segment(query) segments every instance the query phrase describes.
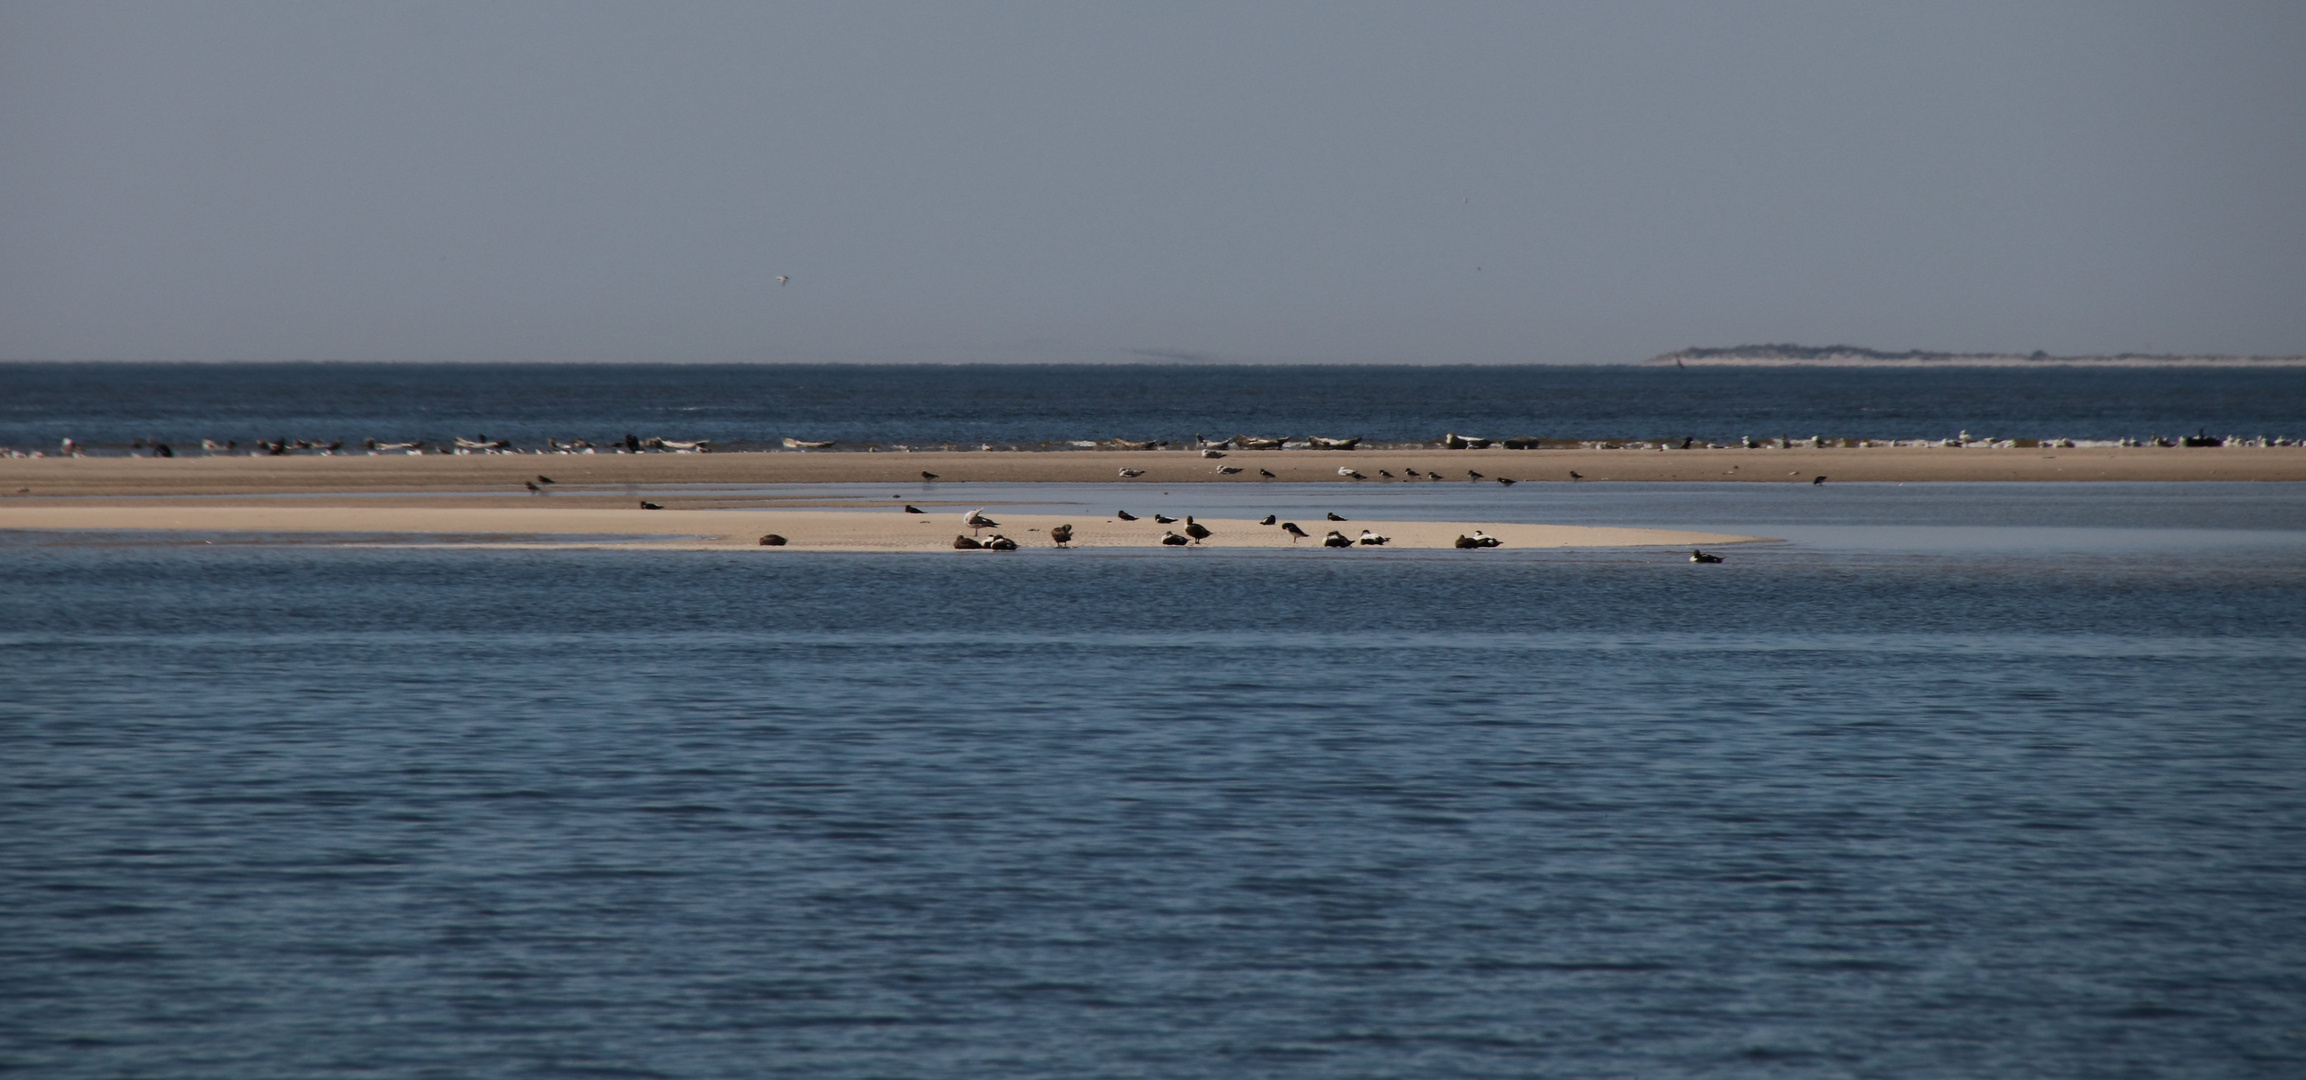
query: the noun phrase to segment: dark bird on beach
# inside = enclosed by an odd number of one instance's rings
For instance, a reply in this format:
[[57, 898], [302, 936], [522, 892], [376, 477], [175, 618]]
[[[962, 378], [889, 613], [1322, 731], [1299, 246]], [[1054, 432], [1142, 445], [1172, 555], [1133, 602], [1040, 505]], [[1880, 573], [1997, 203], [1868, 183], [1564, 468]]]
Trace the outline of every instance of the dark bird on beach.
[[1166, 546], [1182, 546], [1190, 543], [1189, 538], [1172, 531], [1165, 531], [1160, 543]]
[[536, 476], [536, 481], [541, 484], [551, 485], [557, 482], [549, 477], [541, 475]]
[[911, 504], [906, 504], [903, 508], [903, 512], [910, 514], [925, 514], [925, 511]]
[[1293, 544], [1297, 539], [1305, 538], [1309, 535], [1293, 522], [1284, 522], [1279, 526], [1283, 531], [1291, 536]]
[[1019, 546], [1016, 541], [996, 533], [991, 539], [985, 542], [984, 547], [991, 550], [1008, 551], [1018, 550]]
[[1117, 518], [1123, 521], [1137, 521], [1138, 517], [1125, 510], [1121, 510], [1116, 513]]
[[1206, 540], [1211, 534], [1211, 530], [1195, 521], [1189, 514], [1186, 519], [1185, 533], [1196, 541]]
[[1343, 522], [1349, 520], [1332, 512], [1326, 514], [1326, 520], [1337, 522]]
[[661, 510], [665, 507], [661, 505], [647, 500], [640, 500], [639, 507], [644, 510]]
[[762, 535], [758, 541], [758, 546], [787, 546], [788, 539], [778, 534], [771, 533]]
[[1471, 481], [1477, 481], [1484, 479], [1484, 475], [1476, 471], [1468, 470], [1468, 475]]
[[1179, 519], [1161, 514], [1157, 512], [1154, 516], [1154, 520], [1160, 524], [1171, 524], [1177, 522]]
[[1269, 526], [1274, 525], [1278, 519], [1275, 515], [1269, 514], [1259, 522], [1260, 525]]
[[964, 550], [981, 549], [984, 545], [976, 539], [966, 535], [956, 535], [952, 545], [955, 550]]
[[1261, 467], [1258, 471], [1261, 477], [1268, 479], [1276, 479], [1275, 473]]
[[1346, 476], [1358, 480], [1366, 480], [1364, 475], [1348, 467], [1341, 466], [1338, 470], [1339, 475]]
[[923, 470], [920, 474], [924, 481], [936, 481], [939, 477], [937, 474]]
[[1331, 530], [1326, 535], [1323, 541], [1324, 547], [1335, 548], [1348, 548], [1353, 546], [1353, 541], [1346, 537], [1339, 531]]
[[1501, 486], [1509, 487], [1518, 482], [1514, 479], [1502, 477], [1497, 477], [1496, 480]]
[[1578, 481], [1583, 479], [1582, 475], [1574, 470], [1570, 470], [1569, 476], [1572, 481]]
[[1416, 470], [1412, 468], [1405, 468], [1405, 474], [1412, 479], [1419, 477], [1421, 474]]
[[1390, 537], [1379, 535], [1368, 529], [1364, 529], [1358, 540], [1359, 544], [1365, 546], [1382, 546], [1390, 542]]
[[1723, 563], [1723, 557], [1715, 554], [1706, 553], [1701, 550], [1693, 549], [1689, 561], [1693, 563]]
[[1391, 472], [1381, 469], [1379, 471], [1379, 475], [1387, 479], [1397, 479]]
[[1460, 549], [1475, 549], [1481, 546], [1478, 542], [1467, 536], [1461, 534], [1455, 538], [1453, 547]]
[[533, 494], [542, 494], [544, 490], [534, 482], [528, 481], [524, 481], [525, 488]]
[[1068, 523], [1055, 526], [1050, 530], [1050, 536], [1056, 546], [1062, 548], [1069, 544], [1072, 539], [1073, 531], [1073, 526]]
[[1812, 481], [1813, 486], [1820, 486], [1826, 481], [1827, 477], [1818, 474]]

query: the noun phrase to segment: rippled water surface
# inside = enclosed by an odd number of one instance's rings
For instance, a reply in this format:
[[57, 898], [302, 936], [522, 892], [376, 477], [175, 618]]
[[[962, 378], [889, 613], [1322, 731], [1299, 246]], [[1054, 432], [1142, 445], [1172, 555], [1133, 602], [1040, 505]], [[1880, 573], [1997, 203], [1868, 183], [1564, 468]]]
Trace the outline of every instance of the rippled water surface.
[[1669, 369], [1634, 367], [1557, 367], [1062, 365], [877, 366], [797, 365], [224, 364], [0, 363], [0, 447], [55, 447], [63, 437], [103, 448], [151, 438], [186, 448], [202, 440], [435, 440], [484, 435], [533, 447], [550, 438], [601, 442], [626, 436], [710, 439], [725, 447], [775, 445], [783, 438], [934, 445], [1035, 444], [1094, 439], [1190, 440], [1194, 433], [1366, 437], [1373, 442], [1418, 442], [1455, 431], [1490, 437], [1737, 439], [1747, 435], [1943, 439], [1966, 429], [1983, 437], [2109, 439], [2185, 434], [2306, 437], [2306, 368], [2251, 370], [2191, 369]]
[[[36, 1076], [2117, 1076], [2296, 1077], [2306, 1069], [2306, 498], [2294, 485], [1770, 488], [1604, 487], [1481, 495], [1483, 517], [1696, 525], [1785, 537], [1701, 567], [1672, 552], [1023, 552], [1014, 557], [386, 549], [0, 541], [0, 1066]], [[1417, 516], [1404, 488], [1352, 508]]]

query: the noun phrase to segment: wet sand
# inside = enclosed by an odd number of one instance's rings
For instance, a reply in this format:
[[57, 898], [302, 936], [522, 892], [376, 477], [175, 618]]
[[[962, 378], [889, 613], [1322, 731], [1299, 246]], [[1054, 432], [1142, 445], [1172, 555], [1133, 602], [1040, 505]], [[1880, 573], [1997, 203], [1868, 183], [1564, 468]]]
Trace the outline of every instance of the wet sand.
[[[924, 485], [921, 472], [936, 473], [943, 488], [976, 482], [1293, 483], [1408, 483], [1408, 470], [1460, 483], [1504, 477], [1523, 482], [1620, 481], [1808, 482], [1821, 474], [1831, 482], [2034, 481], [2306, 481], [2306, 447], [1992, 449], [1974, 447], [1672, 450], [1489, 450], [1231, 451], [1222, 459], [1206, 459], [1190, 451], [622, 454], [379, 455], [240, 457], [0, 459], [0, 497], [503, 491], [523, 495], [522, 482], [544, 473], [566, 486], [681, 484], [882, 483]], [[1359, 471], [1365, 481], [1338, 474], [1340, 466]], [[1143, 470], [1142, 477], [1122, 479], [1123, 468]]]

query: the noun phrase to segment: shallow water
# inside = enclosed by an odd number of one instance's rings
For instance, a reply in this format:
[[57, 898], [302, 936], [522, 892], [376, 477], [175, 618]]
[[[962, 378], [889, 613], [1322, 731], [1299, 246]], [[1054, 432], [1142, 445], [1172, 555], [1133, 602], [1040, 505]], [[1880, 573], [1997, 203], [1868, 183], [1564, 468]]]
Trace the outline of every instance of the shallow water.
[[[1699, 567], [1675, 552], [1022, 552], [1013, 557], [56, 544], [19, 534], [0, 552], [0, 1065], [53, 1076], [1089, 1076], [2297, 1076], [2306, 1054], [2306, 496], [2299, 485], [1828, 486], [1305, 489], [1355, 514], [1700, 526], [1786, 537]], [[1300, 492], [1170, 489], [1180, 510]], [[1104, 488], [1018, 491], [1093, 507]]]

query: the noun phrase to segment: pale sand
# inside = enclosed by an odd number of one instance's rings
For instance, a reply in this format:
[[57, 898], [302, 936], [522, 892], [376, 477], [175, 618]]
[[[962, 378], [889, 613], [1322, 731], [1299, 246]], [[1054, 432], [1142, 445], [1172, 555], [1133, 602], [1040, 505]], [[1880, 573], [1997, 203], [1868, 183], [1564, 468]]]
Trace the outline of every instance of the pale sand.
[[[1433, 472], [1462, 484], [1470, 471], [1528, 482], [1569, 482], [1572, 470], [1589, 480], [1803, 482], [1822, 474], [1834, 481], [2306, 481], [2306, 447], [1999, 449], [1971, 447], [1712, 450], [1496, 450], [1232, 451], [1222, 460], [1204, 459], [1189, 451], [646, 454], [540, 455], [0, 459], [0, 502], [21, 492], [35, 496], [467, 491], [498, 490], [520, 496], [522, 481], [542, 472], [567, 485], [890, 483], [925, 493], [975, 482], [1261, 483], [1260, 468], [1284, 482], [1385, 483], [1378, 470]], [[1124, 481], [1116, 474], [1123, 467], [1146, 470], [1143, 477]], [[1361, 482], [1337, 474], [1344, 465], [1370, 478]], [[924, 488], [921, 471], [940, 474], [938, 485]], [[1234, 477], [1217, 474], [1220, 465], [1243, 467]]]
[[[919, 515], [891, 511], [610, 509], [549, 505], [480, 506], [398, 505], [224, 505], [157, 500], [127, 504], [0, 503], [0, 530], [178, 531], [195, 533], [400, 535], [462, 538], [509, 544], [549, 542], [554, 546], [718, 549], [853, 551], [949, 551], [956, 535], [970, 533], [957, 509]], [[1451, 548], [1456, 537], [1479, 528], [1513, 548], [1561, 548], [1659, 546], [1680, 548], [1750, 542], [1761, 538], [1723, 534], [1631, 528], [1395, 521], [1299, 522], [1314, 538], [1293, 544], [1279, 528], [1245, 520], [1207, 519], [1213, 535], [1200, 546], [1212, 548], [1318, 548], [1320, 537], [1332, 527], [1356, 539], [1365, 528], [1393, 538], [1387, 549]], [[1074, 524], [1074, 548], [1158, 548], [1164, 532], [1185, 526], [1072, 515], [1001, 514], [999, 528], [978, 531], [982, 538], [1003, 534], [1030, 548], [1050, 548], [1049, 528], [1062, 523]], [[759, 547], [758, 537], [775, 532], [791, 541], [786, 547]]]

